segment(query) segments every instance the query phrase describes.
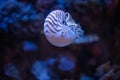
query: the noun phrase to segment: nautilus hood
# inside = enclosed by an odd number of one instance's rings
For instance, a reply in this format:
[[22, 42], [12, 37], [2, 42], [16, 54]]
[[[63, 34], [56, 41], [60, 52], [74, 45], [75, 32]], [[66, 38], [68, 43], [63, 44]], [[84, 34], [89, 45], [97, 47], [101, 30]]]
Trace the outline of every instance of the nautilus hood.
[[46, 18], [44, 24], [44, 33], [47, 39], [52, 45], [60, 47], [66, 46], [74, 42], [75, 40], [76, 39], [81, 36], [83, 35], [83, 31], [79, 25], [75, 23], [75, 22], [71, 16], [68, 12], [65, 12], [61, 10], [55, 10], [51, 12], [50, 12]]

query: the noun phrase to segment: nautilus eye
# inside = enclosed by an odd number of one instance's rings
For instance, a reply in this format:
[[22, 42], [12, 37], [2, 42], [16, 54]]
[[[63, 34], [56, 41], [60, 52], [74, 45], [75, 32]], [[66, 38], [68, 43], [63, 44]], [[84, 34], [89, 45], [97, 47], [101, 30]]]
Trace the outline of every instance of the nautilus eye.
[[70, 14], [61, 10], [55, 10], [51, 12], [50, 12], [46, 18], [44, 24], [44, 33], [48, 41], [55, 46], [61, 47], [66, 46], [74, 42], [75, 40], [76, 39], [82, 35], [83, 35], [83, 31], [79, 25], [75, 23], [75, 22], [72, 18]]

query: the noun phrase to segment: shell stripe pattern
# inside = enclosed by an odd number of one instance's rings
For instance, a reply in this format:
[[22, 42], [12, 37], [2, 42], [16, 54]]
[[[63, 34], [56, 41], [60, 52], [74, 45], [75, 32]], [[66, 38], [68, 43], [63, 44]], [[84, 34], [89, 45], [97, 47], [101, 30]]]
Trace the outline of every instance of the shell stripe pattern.
[[[45, 21], [45, 23], [44, 27], [47, 27], [49, 29], [47, 30], [46, 28], [46, 32], [50, 33], [48, 32], [51, 31], [49, 32], [55, 33], [60, 31], [63, 30], [57, 27], [61, 27], [62, 29], [62, 25], [59, 24], [62, 24], [63, 17], [62, 16], [66, 14], [64, 12], [60, 10], [56, 10], [56, 11], [51, 12], [47, 17]], [[58, 20], [58, 18], [59, 18], [59, 19]], [[48, 30], [49, 30], [49, 31], [48, 31]]]
[[48, 41], [52, 44], [56, 46], [57, 46], [61, 47], [66, 46], [74, 42], [77, 37], [77, 36], [81, 36], [82, 32], [81, 27], [77, 25], [73, 19], [72, 18], [70, 14], [61, 10], [55, 10], [51, 12], [50, 12], [46, 18], [44, 24], [44, 33]]

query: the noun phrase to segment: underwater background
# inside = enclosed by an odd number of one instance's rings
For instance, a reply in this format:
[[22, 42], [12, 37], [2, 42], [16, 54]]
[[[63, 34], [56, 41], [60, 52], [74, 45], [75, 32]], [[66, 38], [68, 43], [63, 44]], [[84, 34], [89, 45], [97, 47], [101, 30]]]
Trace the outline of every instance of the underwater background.
[[[120, 24], [120, 0], [0, 0], [0, 80], [120, 80], [120, 28], [119, 30]], [[46, 17], [50, 12], [54, 10], [59, 10], [57, 9], [63, 10], [70, 13], [76, 22], [81, 25], [85, 35], [89, 36], [81, 41], [84, 43], [76, 43], [63, 47], [58, 47], [54, 46], [48, 42], [44, 35], [43, 31], [43, 27], [44, 21]], [[91, 40], [86, 43], [83, 42], [87, 40]]]

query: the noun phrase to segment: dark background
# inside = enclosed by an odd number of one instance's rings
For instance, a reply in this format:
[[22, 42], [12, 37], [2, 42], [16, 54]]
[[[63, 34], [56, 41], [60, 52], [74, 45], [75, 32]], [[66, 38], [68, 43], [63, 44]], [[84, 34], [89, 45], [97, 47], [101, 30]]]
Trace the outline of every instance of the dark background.
[[[111, 65], [109, 66], [116, 65], [120, 65], [120, 28], [119, 30], [120, 22], [120, 1], [118, 0], [0, 0], [0, 80], [99, 80], [97, 79], [101, 77], [95, 76], [96, 70], [100, 65], [109, 61], [110, 61]], [[56, 47], [50, 44], [47, 40], [42, 32], [43, 28], [44, 21], [46, 17], [52, 10], [57, 10], [55, 9], [60, 9], [70, 13], [75, 21], [80, 24], [85, 33], [85, 35], [90, 34], [96, 34], [99, 36], [99, 40], [94, 42], [83, 44], [73, 44], [62, 48]], [[37, 61], [44, 68], [48, 70], [45, 74], [47, 74], [48, 79], [37, 78], [35, 74], [31, 71], [33, 64]], [[68, 64], [68, 68], [63, 67], [62, 69], [59, 69], [59, 65], [62, 65], [61, 61], [62, 57], [66, 57], [68, 61], [67, 61], [63, 59], [63, 65], [67, 66], [66, 65]], [[81, 75], [84, 74], [93, 79], [80, 79]], [[35, 73], [41, 76], [40, 72], [41, 73], [44, 74], [40, 69], [39, 71], [40, 66], [37, 66], [36, 69], [38, 68], [38, 73]], [[71, 69], [67, 69], [71, 66], [73, 66]], [[14, 66], [16, 68], [10, 68]], [[107, 79], [105, 80], [109, 80], [111, 79]], [[41, 64], [44, 63], [45, 65]]]

